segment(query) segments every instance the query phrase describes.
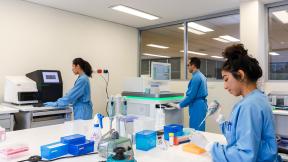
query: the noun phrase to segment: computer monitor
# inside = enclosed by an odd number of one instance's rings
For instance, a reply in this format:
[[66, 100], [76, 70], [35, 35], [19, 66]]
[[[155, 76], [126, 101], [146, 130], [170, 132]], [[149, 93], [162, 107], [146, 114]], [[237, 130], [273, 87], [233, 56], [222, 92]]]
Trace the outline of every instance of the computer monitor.
[[36, 82], [38, 91], [39, 93], [39, 102], [42, 103], [51, 101], [55, 101], [63, 96], [63, 84], [61, 75], [60, 71], [56, 70], [37, 70], [30, 73], [26, 74], [26, 76]]
[[60, 82], [59, 78], [58, 73], [57, 71], [52, 71], [54, 72], [48, 71], [49, 72], [45, 71], [42, 71], [43, 81], [45, 83], [60, 83]]
[[152, 80], [162, 81], [166, 81], [171, 80], [171, 65], [172, 64], [168, 63], [152, 62], [151, 65], [151, 76]]

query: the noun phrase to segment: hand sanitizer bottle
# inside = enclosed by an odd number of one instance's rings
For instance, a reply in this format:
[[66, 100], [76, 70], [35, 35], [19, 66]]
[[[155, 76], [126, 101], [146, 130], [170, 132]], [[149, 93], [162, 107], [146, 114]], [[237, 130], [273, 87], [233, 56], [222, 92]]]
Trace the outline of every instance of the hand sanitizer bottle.
[[97, 151], [98, 151], [98, 146], [102, 136], [101, 131], [101, 130], [103, 127], [102, 118], [103, 120], [104, 116], [102, 114], [98, 113], [94, 116], [94, 122], [92, 134], [91, 139], [92, 140], [94, 141], [94, 150]]

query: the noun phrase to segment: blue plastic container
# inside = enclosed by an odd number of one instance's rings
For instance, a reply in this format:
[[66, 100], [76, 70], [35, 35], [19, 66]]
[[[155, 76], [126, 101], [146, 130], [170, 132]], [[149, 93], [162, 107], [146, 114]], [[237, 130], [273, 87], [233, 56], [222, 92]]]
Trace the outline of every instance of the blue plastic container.
[[57, 142], [55, 143], [53, 143], [41, 146], [40, 151], [41, 149], [41, 157], [49, 160], [60, 157], [61, 156], [66, 155], [68, 152], [68, 145], [63, 143]]
[[143, 130], [143, 131], [136, 133], [136, 149], [140, 150], [147, 151], [155, 147], [156, 147], [156, 131], [148, 130]]
[[174, 136], [183, 136], [183, 125], [177, 124], [172, 124], [164, 126], [164, 138], [165, 140], [169, 140], [169, 133], [174, 133]]
[[69, 144], [68, 147], [68, 153], [73, 155], [76, 156], [82, 155], [92, 152], [94, 152], [94, 141], [87, 140], [83, 143], [79, 144]]
[[61, 142], [67, 144], [76, 144], [85, 143], [86, 139], [84, 135], [76, 134], [73, 135], [61, 137]]

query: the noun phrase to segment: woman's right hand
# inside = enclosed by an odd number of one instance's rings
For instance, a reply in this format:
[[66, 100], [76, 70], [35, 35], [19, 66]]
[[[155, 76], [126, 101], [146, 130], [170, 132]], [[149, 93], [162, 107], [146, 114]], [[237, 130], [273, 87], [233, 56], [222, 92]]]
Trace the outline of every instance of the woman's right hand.
[[221, 112], [222, 107], [220, 104], [219, 107], [216, 112], [214, 112], [211, 116], [217, 123], [222, 124], [224, 121], [225, 123], [225, 118], [223, 114]]
[[47, 107], [57, 107], [57, 102], [48, 102], [44, 103], [44, 106]]

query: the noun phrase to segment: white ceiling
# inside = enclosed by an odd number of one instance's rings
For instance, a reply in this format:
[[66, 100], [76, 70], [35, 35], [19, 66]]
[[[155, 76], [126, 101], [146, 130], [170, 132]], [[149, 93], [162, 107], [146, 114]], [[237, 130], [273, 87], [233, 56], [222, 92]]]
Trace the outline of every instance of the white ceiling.
[[[97, 18], [133, 27], [142, 27], [159, 24], [190, 18], [216, 13], [227, 11], [239, 8], [239, 0], [25, 0], [31, 2], [32, 2], [51, 7], [72, 12], [90, 16]], [[161, 17], [160, 19], [152, 21], [140, 18], [116, 11], [109, 8], [109, 7], [120, 4], [121, 4]]]
[[[63, 10], [97, 18], [133, 27], [143, 27], [170, 22], [184, 19], [193, 18], [210, 14], [222, 12], [237, 9], [239, 8], [240, 1], [251, 1], [249, 0], [25, 0], [27, 1]], [[120, 4], [134, 8], [154, 15], [160, 17], [160, 19], [152, 21], [140, 18], [116, 11], [109, 8], [109, 7]], [[275, 2], [280, 0], [260, 0], [266, 3], [270, 3]]]

